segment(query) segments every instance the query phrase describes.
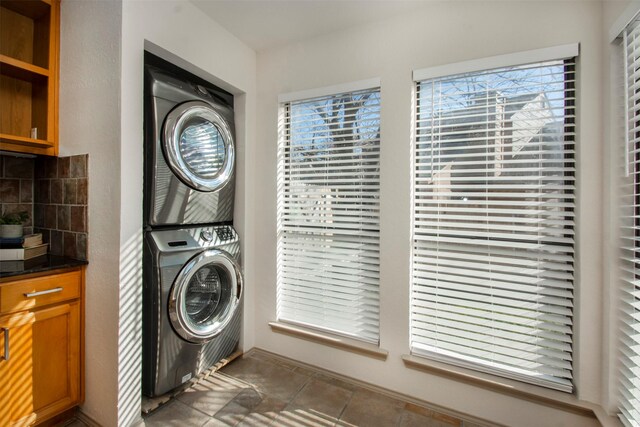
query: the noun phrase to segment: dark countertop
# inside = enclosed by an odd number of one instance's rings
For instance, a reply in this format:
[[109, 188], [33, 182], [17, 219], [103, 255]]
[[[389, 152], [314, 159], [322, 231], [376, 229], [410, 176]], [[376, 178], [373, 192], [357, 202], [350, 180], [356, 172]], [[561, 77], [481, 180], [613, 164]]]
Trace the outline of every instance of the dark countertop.
[[0, 278], [14, 277], [19, 278], [18, 276], [51, 271], [59, 269], [76, 267], [88, 264], [88, 261], [79, 260], [61, 256], [49, 255], [39, 257], [24, 261], [0, 261]]

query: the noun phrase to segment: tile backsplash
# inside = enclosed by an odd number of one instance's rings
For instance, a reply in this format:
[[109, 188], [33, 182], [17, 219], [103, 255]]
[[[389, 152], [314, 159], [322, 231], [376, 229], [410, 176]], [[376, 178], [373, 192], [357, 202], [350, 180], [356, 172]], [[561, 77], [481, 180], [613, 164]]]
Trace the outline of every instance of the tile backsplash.
[[87, 222], [88, 186], [87, 176], [88, 162], [88, 154], [68, 157], [39, 157], [35, 159], [34, 180], [34, 221], [35, 232], [43, 233], [43, 240], [50, 244], [49, 252], [55, 255], [63, 255], [73, 258], [87, 260]]
[[33, 232], [33, 217], [34, 219], [33, 205], [34, 159], [0, 155], [0, 212], [5, 213], [12, 213], [26, 211], [29, 215], [29, 219], [24, 225], [24, 233], [28, 234]]

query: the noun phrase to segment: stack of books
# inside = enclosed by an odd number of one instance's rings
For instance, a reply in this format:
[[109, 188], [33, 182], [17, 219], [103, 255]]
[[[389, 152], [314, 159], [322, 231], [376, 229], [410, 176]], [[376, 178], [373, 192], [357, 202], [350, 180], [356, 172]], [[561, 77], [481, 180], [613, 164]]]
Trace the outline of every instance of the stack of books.
[[43, 244], [41, 233], [26, 235], [19, 238], [0, 238], [0, 261], [22, 261], [38, 257], [47, 254], [48, 244]]

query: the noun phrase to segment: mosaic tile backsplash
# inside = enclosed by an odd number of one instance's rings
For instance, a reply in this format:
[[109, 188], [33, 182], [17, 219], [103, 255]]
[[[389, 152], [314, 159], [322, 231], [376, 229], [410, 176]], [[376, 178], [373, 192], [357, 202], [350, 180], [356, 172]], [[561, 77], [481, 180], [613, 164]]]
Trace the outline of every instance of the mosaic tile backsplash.
[[34, 182], [34, 231], [43, 233], [43, 241], [50, 243], [49, 252], [55, 255], [61, 255], [83, 260], [87, 260], [87, 249], [88, 231], [87, 227], [88, 181], [88, 154], [68, 157], [39, 157], [35, 159]]

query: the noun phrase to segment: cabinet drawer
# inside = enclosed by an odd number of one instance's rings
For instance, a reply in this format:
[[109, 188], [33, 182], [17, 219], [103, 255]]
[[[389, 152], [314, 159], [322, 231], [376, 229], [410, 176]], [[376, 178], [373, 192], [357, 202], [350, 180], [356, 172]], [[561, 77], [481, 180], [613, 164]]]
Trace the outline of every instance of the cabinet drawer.
[[81, 283], [81, 271], [71, 271], [71, 272], [15, 281], [0, 285], [0, 313], [4, 313], [31, 309], [66, 300], [77, 298], [80, 296]]

